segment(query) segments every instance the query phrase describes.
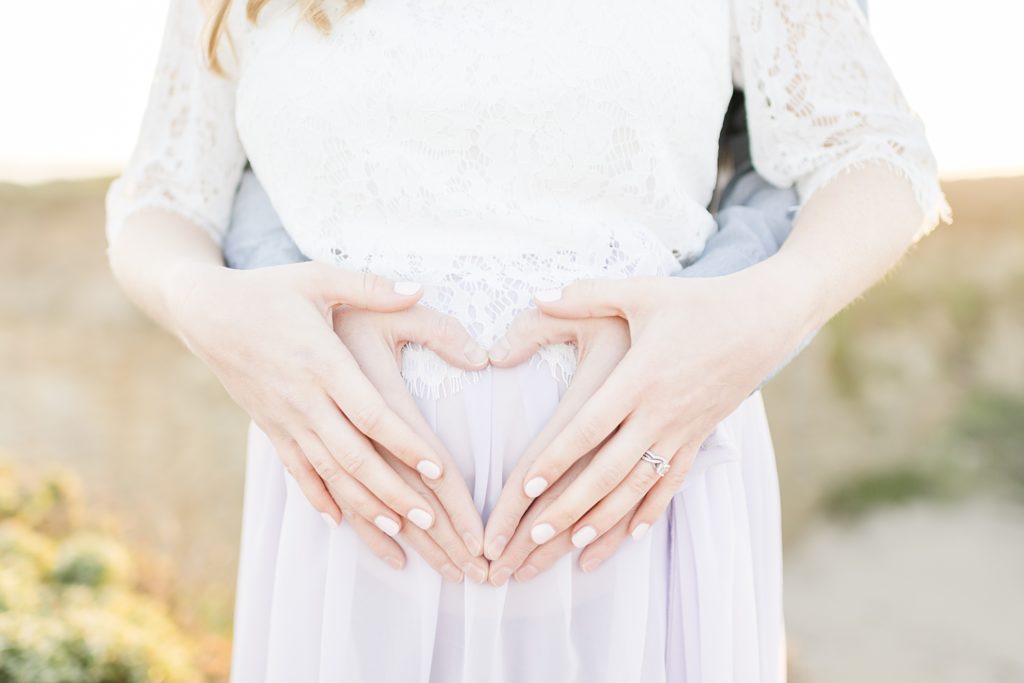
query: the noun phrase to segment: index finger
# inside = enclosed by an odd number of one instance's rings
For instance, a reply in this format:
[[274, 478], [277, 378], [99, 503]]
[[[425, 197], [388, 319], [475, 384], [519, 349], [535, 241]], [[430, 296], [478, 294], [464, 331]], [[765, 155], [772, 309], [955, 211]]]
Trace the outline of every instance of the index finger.
[[439, 480], [444, 472], [442, 460], [436, 451], [391, 408], [365, 374], [350, 352], [335, 335], [331, 334], [336, 350], [330, 366], [335, 369], [320, 379], [327, 393], [354, 426], [369, 439], [381, 445], [401, 461], [420, 472], [426, 479]]
[[[430, 427], [408, 390], [389, 350], [381, 346], [376, 352], [380, 356], [375, 362], [366, 355], [374, 352], [371, 347], [360, 349], [359, 354], [368, 378], [378, 389], [397, 415], [426, 441], [430, 442], [436, 451], [444, 454], [445, 462], [452, 462], [443, 445]], [[483, 527], [479, 513], [462, 476], [456, 473], [428, 483], [468, 551], [472, 556], [479, 556], [482, 551]]]
[[636, 356], [630, 349], [607, 378], [579, 408], [575, 415], [561, 431], [542, 450], [525, 475], [523, 492], [530, 498], [534, 498], [565, 473], [579, 458], [601, 445], [631, 413], [639, 402], [640, 392], [636, 380], [638, 374]]
[[536, 491], [530, 486], [537, 486], [536, 482], [528, 477], [527, 473], [533, 470], [536, 460], [571, 422], [572, 417], [598, 388], [619, 359], [614, 355], [601, 355], [596, 354], [580, 362], [569, 386], [548, 423], [530, 445], [505, 482], [497, 503], [489, 518], [485, 532], [485, 555], [492, 560], [498, 559], [515, 533], [525, 512], [544, 489], [548, 489], [548, 481], [555, 482], [555, 478], [545, 481], [541, 491]]

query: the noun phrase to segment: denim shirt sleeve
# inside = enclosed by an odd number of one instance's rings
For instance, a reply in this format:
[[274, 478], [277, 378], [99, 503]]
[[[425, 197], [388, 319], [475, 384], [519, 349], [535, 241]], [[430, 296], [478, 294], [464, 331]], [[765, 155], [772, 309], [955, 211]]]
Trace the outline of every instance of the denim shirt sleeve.
[[251, 169], [246, 169], [241, 179], [234, 203], [230, 224], [222, 245], [225, 262], [229, 267], [237, 269], [248, 269], [295, 263], [309, 260], [299, 249], [285, 229], [269, 198]]
[[[751, 266], [768, 258], [777, 252], [790, 233], [798, 200], [794, 189], [774, 187], [758, 175], [750, 166], [746, 165], [735, 175], [722, 194], [719, 212], [716, 217], [720, 229], [708, 240], [700, 258], [680, 272], [680, 277], [712, 277], [730, 274]], [[793, 360], [814, 338], [816, 331], [803, 340], [758, 386], [759, 390]]]

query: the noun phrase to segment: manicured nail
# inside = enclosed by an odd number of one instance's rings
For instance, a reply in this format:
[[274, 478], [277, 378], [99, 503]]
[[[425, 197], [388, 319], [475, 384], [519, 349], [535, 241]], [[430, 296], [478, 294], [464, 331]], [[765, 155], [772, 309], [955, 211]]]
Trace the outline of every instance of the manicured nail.
[[421, 474], [429, 479], [436, 480], [441, 476], [441, 468], [435, 463], [429, 460], [422, 460], [416, 464], [416, 468]]
[[440, 572], [445, 579], [454, 583], [458, 583], [462, 581], [464, 575], [455, 566], [449, 563], [444, 565], [441, 569]]
[[464, 348], [464, 354], [469, 363], [475, 366], [482, 366], [488, 363], [489, 357], [487, 351], [473, 340], [471, 338], [466, 344]]
[[491, 584], [497, 587], [504, 585], [512, 574], [512, 569], [508, 567], [501, 567], [493, 573], [490, 579]]
[[538, 574], [538, 569], [531, 565], [525, 565], [515, 572], [515, 576], [516, 580], [522, 582], [528, 581], [533, 578]]
[[533, 542], [539, 545], [543, 544], [552, 539], [555, 535], [555, 531], [552, 525], [547, 523], [542, 523], [533, 527], [531, 531], [531, 538]]
[[507, 544], [508, 540], [505, 536], [498, 536], [493, 538], [488, 545], [486, 554], [489, 559], [494, 560], [499, 557]]
[[487, 571], [483, 568], [471, 562], [463, 565], [463, 573], [471, 579], [475, 584], [483, 584], [487, 578]]
[[423, 287], [418, 283], [407, 281], [399, 281], [394, 284], [394, 289], [395, 293], [405, 296], [410, 296], [418, 293]]
[[378, 515], [374, 520], [375, 525], [382, 531], [389, 536], [393, 537], [397, 535], [400, 529], [400, 525], [394, 520], [384, 515]]
[[588, 573], [593, 571], [599, 567], [602, 563], [602, 559], [596, 558], [589, 558], [585, 561], [580, 563], [580, 567], [583, 572]]
[[399, 557], [389, 556], [384, 559], [393, 569], [397, 570], [401, 570], [404, 566], [402, 561]]
[[641, 540], [645, 536], [651, 526], [647, 523], [642, 523], [632, 530], [631, 534], [632, 538], [637, 541]]
[[462, 535], [465, 546], [472, 556], [480, 556], [482, 549], [482, 544], [478, 537], [471, 533], [467, 532]]
[[597, 536], [597, 532], [595, 528], [588, 525], [577, 531], [571, 538], [573, 545], [578, 548], [582, 548], [593, 542]]
[[433, 525], [433, 518], [431, 514], [421, 509], [413, 508], [406, 516], [415, 524], [422, 529], [427, 530]]
[[508, 357], [511, 351], [511, 347], [505, 338], [501, 338], [492, 346], [488, 353], [489, 357], [492, 361], [499, 362], [503, 361]]
[[334, 518], [334, 517], [325, 512], [322, 512], [321, 515], [330, 528], [336, 528], [340, 525], [338, 523]]
[[535, 498], [545, 491], [548, 486], [547, 480], [542, 477], [535, 477], [528, 480], [524, 486], [524, 493], [531, 498]]
[[559, 300], [562, 295], [562, 289], [548, 289], [535, 292], [534, 297], [537, 301], [544, 302], [553, 302]]

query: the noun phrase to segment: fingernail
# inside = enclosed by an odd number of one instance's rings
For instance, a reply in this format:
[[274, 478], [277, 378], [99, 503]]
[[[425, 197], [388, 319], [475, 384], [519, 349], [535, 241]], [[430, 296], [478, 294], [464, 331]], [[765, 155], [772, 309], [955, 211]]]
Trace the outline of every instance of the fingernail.
[[531, 531], [531, 538], [533, 542], [539, 545], [545, 543], [553, 538], [555, 534], [555, 531], [552, 525], [547, 523], [542, 523], [533, 527]]
[[647, 523], [642, 523], [632, 530], [631, 534], [632, 538], [637, 541], [641, 540], [645, 536], [651, 526]]
[[403, 567], [403, 563], [401, 559], [393, 556], [389, 556], [384, 559], [393, 569], [397, 570], [401, 570]]
[[553, 302], [559, 300], [562, 295], [562, 289], [548, 289], [535, 292], [534, 297], [537, 301], [544, 302]]
[[463, 573], [471, 579], [475, 584], [482, 584], [486, 581], [487, 573], [485, 569], [471, 562], [463, 565]]
[[408, 512], [407, 516], [412, 522], [422, 529], [427, 530], [433, 525], [433, 516], [422, 509], [414, 508]]
[[492, 560], [497, 559], [501, 554], [507, 544], [508, 540], [505, 536], [497, 536], [491, 540], [491, 541], [488, 545], [487, 557]]
[[512, 573], [511, 568], [503, 567], [494, 572], [490, 579], [491, 584], [497, 587], [501, 586], [507, 582]]
[[454, 583], [458, 583], [462, 581], [463, 575], [455, 566], [449, 563], [445, 565], [441, 568], [440, 572], [445, 579]]
[[483, 366], [488, 362], [489, 358], [487, 351], [471, 339], [466, 344], [464, 348], [464, 354], [469, 363], [475, 366]]
[[542, 477], [535, 477], [527, 481], [524, 487], [524, 493], [531, 498], [535, 498], [545, 491], [548, 486], [548, 483], [546, 479]]
[[321, 512], [321, 517], [323, 518], [330, 528], [336, 528], [340, 525], [338, 523], [334, 518], [334, 517], [325, 512]]
[[525, 565], [518, 570], [515, 574], [516, 580], [522, 582], [528, 581], [533, 578], [538, 574], [538, 569], [531, 565]]
[[583, 572], [588, 573], [594, 571], [602, 562], [602, 560], [598, 558], [589, 558], [585, 561], [580, 563], [580, 567]]
[[383, 532], [392, 537], [396, 536], [399, 532], [400, 526], [396, 521], [384, 515], [378, 515], [374, 520], [375, 525]]
[[421, 460], [416, 466], [416, 468], [421, 474], [429, 479], [436, 480], [441, 476], [441, 468], [435, 463], [429, 460]]
[[480, 540], [473, 534], [467, 532], [462, 535], [465, 546], [471, 555], [478, 556], [481, 554], [482, 544]]
[[501, 338], [492, 346], [488, 353], [490, 360], [498, 362], [505, 360], [509, 355], [511, 351], [511, 345], [503, 338]]
[[597, 536], [597, 532], [595, 528], [588, 525], [577, 531], [571, 538], [573, 545], [578, 548], [582, 548], [594, 541]]
[[408, 281], [399, 281], [394, 284], [394, 289], [395, 293], [405, 296], [410, 296], [418, 293], [423, 288], [419, 283]]

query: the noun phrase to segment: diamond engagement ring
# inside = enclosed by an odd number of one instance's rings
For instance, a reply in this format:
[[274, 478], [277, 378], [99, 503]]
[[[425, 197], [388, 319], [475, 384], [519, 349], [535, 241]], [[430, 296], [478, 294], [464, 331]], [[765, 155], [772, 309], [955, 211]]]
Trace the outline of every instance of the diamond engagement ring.
[[650, 463], [655, 470], [658, 476], [662, 477], [669, 471], [670, 467], [669, 463], [662, 457], [647, 449], [641, 456], [640, 460]]

